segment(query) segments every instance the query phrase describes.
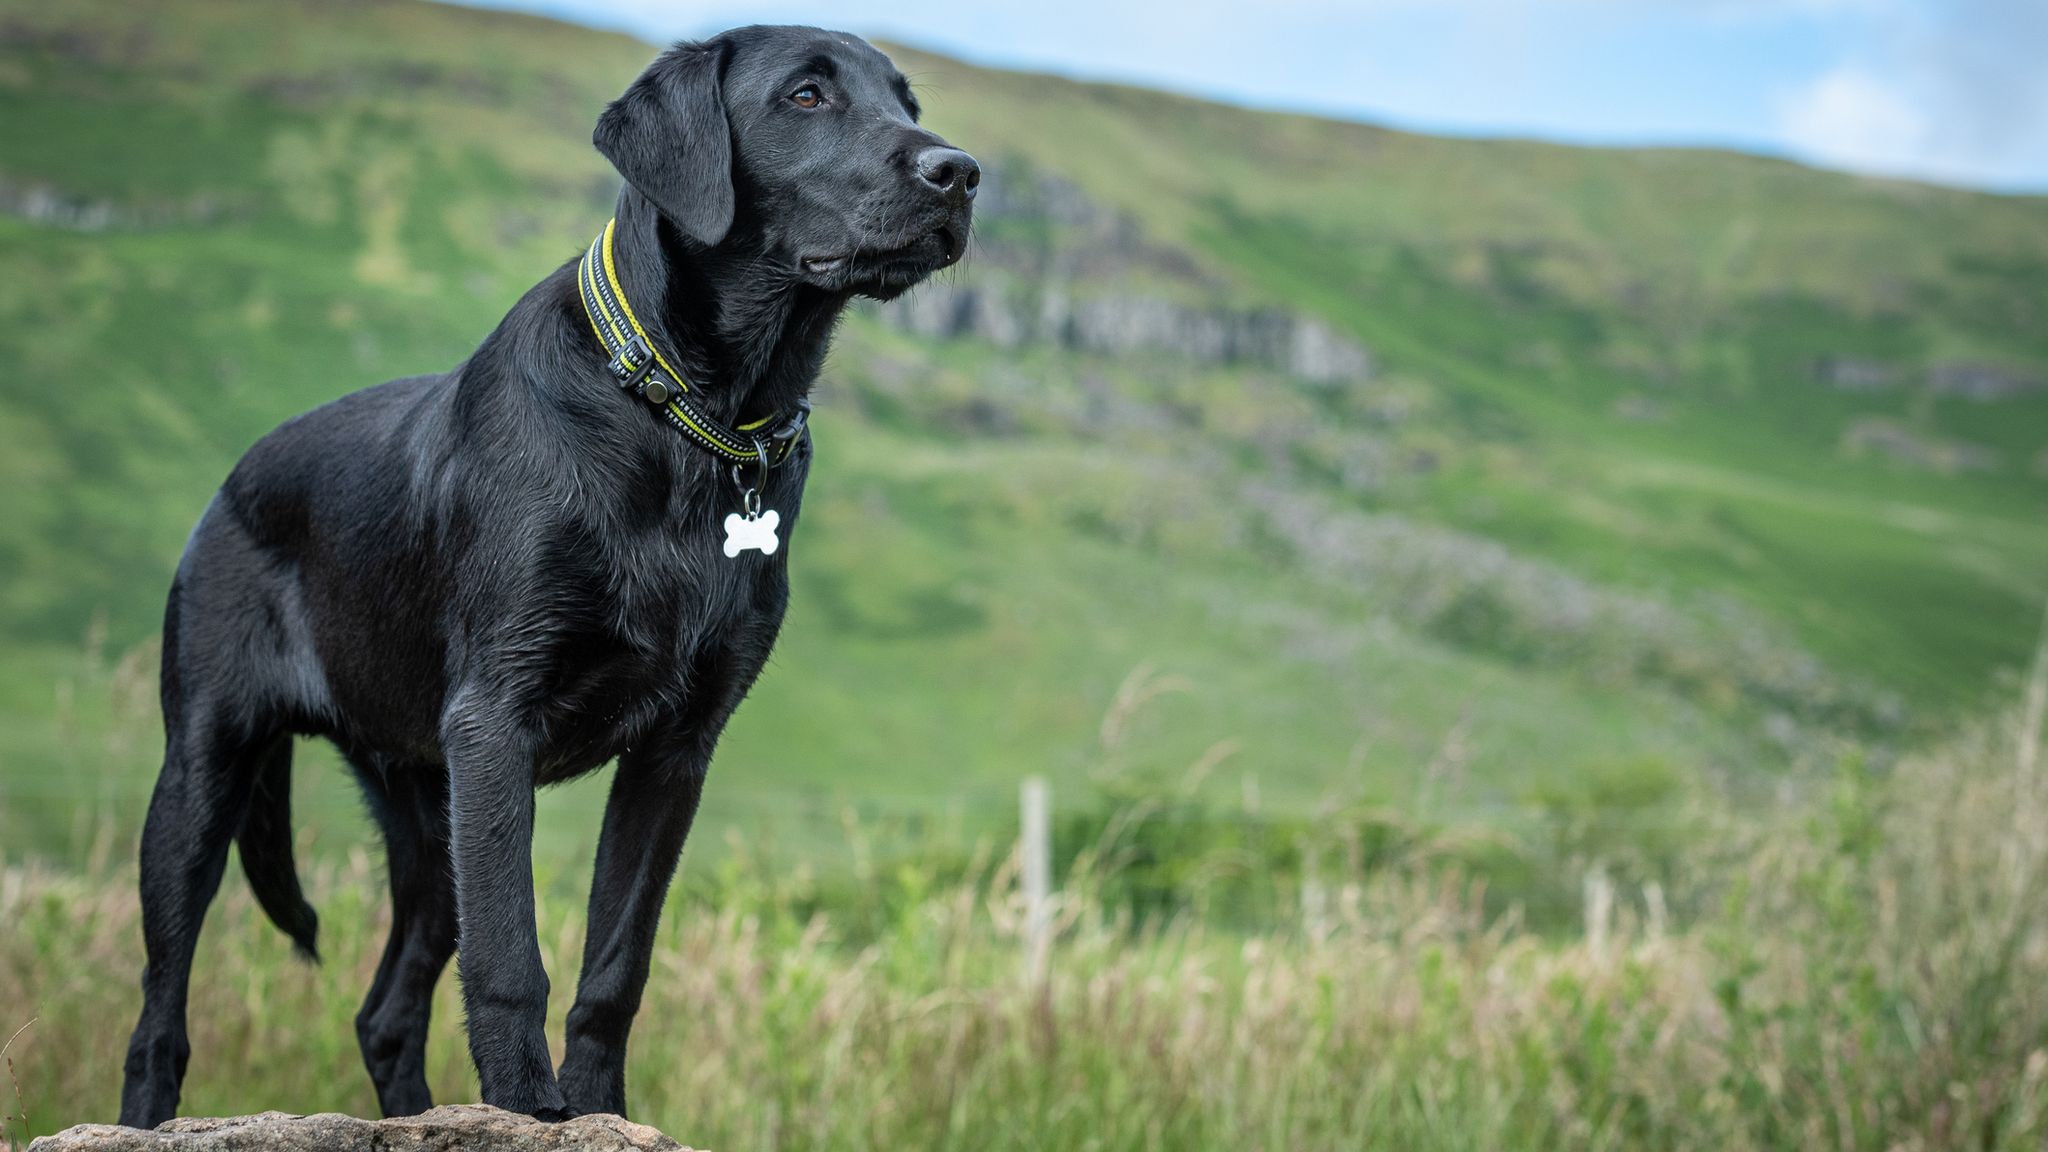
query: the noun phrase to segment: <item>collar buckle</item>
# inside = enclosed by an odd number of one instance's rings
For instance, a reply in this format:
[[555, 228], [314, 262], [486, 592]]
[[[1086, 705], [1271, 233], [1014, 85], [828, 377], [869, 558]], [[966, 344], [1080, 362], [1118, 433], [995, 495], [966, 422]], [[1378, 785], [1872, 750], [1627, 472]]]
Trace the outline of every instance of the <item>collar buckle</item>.
[[643, 337], [636, 333], [627, 339], [623, 347], [607, 361], [607, 367], [619, 382], [622, 390], [635, 391], [655, 366], [655, 360], [651, 347]]
[[811, 408], [811, 404], [808, 398], [800, 398], [789, 415], [768, 434], [770, 443], [778, 445], [786, 452], [791, 443], [805, 432]]

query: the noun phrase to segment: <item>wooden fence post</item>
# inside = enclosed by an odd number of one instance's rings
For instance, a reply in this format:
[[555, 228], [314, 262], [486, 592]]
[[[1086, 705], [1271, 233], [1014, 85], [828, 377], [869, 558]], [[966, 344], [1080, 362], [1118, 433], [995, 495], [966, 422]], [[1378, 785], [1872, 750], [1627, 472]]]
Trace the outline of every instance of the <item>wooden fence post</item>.
[[1586, 874], [1583, 881], [1584, 899], [1585, 938], [1588, 951], [1597, 959], [1605, 959], [1613, 910], [1614, 888], [1603, 861], [1596, 860]]
[[1045, 979], [1052, 925], [1050, 797], [1049, 787], [1042, 777], [1032, 776], [1024, 779], [1020, 789], [1021, 813], [1020, 878], [1025, 904], [1026, 973], [1034, 985]]

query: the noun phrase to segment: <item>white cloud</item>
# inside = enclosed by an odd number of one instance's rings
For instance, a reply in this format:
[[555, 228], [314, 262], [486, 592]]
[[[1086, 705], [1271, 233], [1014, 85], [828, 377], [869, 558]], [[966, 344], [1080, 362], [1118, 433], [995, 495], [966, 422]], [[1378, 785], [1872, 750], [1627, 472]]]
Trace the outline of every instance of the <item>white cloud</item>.
[[1779, 105], [1778, 136], [1791, 151], [1817, 162], [1866, 171], [1989, 187], [2040, 189], [2048, 185], [2048, 14], [2044, 0], [1871, 0], [1877, 6], [1845, 26], [1840, 63], [1796, 91]]
[[1785, 101], [1780, 110], [1780, 129], [1786, 143], [1796, 152], [1819, 163], [1866, 172], [1904, 174], [1924, 169], [1930, 143], [1930, 119], [1906, 95], [1854, 65], [1839, 67], [1818, 78]]

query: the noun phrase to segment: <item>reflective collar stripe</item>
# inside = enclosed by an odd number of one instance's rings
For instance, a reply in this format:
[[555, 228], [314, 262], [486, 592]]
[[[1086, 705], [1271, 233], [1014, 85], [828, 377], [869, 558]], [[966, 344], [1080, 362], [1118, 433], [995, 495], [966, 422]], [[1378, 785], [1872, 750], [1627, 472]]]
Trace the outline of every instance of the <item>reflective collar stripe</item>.
[[656, 403], [663, 417], [689, 440], [713, 454], [736, 463], [781, 463], [804, 437], [805, 413], [801, 410], [785, 418], [776, 413], [733, 429], [714, 418], [690, 396], [686, 378], [660, 353], [625, 300], [612, 255], [616, 220], [611, 220], [577, 265], [579, 292], [592, 330], [609, 356], [608, 364], [624, 389]]

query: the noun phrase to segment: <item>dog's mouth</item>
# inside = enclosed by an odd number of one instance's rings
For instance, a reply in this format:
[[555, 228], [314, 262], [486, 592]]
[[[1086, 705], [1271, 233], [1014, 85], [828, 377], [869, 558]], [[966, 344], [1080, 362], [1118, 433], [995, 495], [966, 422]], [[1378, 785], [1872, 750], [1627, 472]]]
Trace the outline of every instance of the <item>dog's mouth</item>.
[[821, 283], [849, 287], [871, 283], [884, 286], [905, 285], [958, 262], [965, 252], [965, 232], [949, 220], [902, 245], [876, 250], [819, 253], [800, 258], [799, 267], [805, 276]]
[[965, 244], [949, 223], [936, 229], [931, 237], [937, 241], [940, 257], [939, 268], [947, 267], [958, 261], [964, 252]]

